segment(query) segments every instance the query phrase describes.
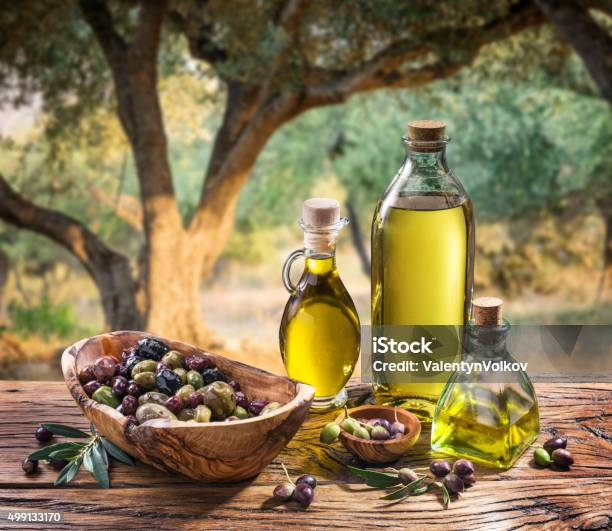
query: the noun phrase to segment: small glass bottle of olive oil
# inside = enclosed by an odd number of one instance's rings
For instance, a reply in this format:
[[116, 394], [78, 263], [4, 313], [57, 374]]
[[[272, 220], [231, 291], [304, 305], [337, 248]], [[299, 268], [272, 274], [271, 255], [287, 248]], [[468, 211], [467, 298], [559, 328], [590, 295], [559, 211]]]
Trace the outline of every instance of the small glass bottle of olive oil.
[[[336, 269], [335, 250], [338, 232], [348, 223], [348, 219], [340, 216], [340, 208], [337, 200], [322, 198], [312, 198], [304, 202], [300, 224], [304, 232], [304, 248], [293, 252], [287, 259], [283, 268], [283, 282], [290, 295], [281, 322], [279, 336], [283, 362], [290, 377], [309, 384], [315, 387], [315, 397], [312, 407], [312, 411], [329, 411], [343, 406], [348, 398], [344, 386], [352, 374], [360, 353], [360, 323], [355, 306]], [[290, 269], [293, 262], [300, 257], [305, 257], [305, 267], [299, 282], [294, 285], [290, 277]]]
[[[431, 430], [431, 444], [432, 450], [455, 456], [468, 458], [496, 468], [505, 469], [510, 468], [539, 435], [539, 412], [536, 394], [529, 378], [523, 370], [502, 372], [482, 369], [471, 371], [455, 371], [445, 387], [438, 402]], [[466, 341], [462, 359], [474, 367], [483, 362], [515, 362], [506, 348], [506, 338], [510, 328], [507, 322], [502, 320], [502, 300], [494, 297], [482, 297], [474, 301], [475, 323], [467, 326]]]
[[[469, 319], [473, 284], [474, 240], [474, 218], [471, 200], [461, 183], [447, 166], [445, 151], [449, 140], [445, 133], [445, 122], [433, 120], [419, 120], [408, 123], [408, 136], [403, 139], [407, 149], [406, 158], [376, 208], [372, 224], [372, 270], [371, 287], [373, 336], [386, 335], [386, 331], [396, 327], [408, 330], [408, 326], [419, 327], [430, 325], [448, 326], [457, 330]], [[403, 407], [413, 412], [423, 423], [431, 422], [437, 401], [446, 381], [434, 376], [428, 379], [422, 375], [414, 375], [399, 381], [374, 381], [373, 390], [377, 402]], [[456, 356], [460, 354], [458, 346]]]

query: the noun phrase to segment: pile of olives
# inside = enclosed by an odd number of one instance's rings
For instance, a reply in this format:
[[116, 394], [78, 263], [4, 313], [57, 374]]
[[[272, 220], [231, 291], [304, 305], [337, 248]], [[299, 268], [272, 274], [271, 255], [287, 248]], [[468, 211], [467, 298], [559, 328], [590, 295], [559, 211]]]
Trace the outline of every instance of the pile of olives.
[[127, 417], [129, 423], [137, 425], [149, 420], [159, 418], [201, 423], [213, 421], [235, 421], [269, 413], [279, 408], [284, 404], [260, 399], [249, 400], [242, 391], [238, 382], [230, 381], [212, 362], [208, 357], [193, 355], [188, 356], [176, 350], [171, 350], [164, 342], [152, 337], [141, 339], [135, 346], [122, 352], [122, 363], [110, 356], [99, 357], [93, 364], [81, 369], [78, 376], [85, 391], [92, 399], [115, 409]]
[[317, 484], [316, 478], [311, 475], [301, 475], [294, 483], [289, 476], [283, 463], [282, 465], [288, 482], [279, 483], [275, 488], [272, 495], [279, 500], [284, 501], [288, 501], [292, 500], [296, 501], [306, 508], [311, 504], [314, 499], [314, 490]]
[[440, 460], [432, 462], [430, 466], [431, 473], [436, 477], [442, 480], [442, 482], [451, 496], [457, 495], [465, 490], [463, 489], [472, 485], [477, 481], [474, 474], [474, 467], [472, 462], [466, 459], [459, 459], [452, 465], [446, 461]]
[[563, 437], [555, 437], [548, 440], [544, 443], [543, 448], [536, 448], [534, 452], [534, 460], [536, 464], [543, 467], [548, 467], [551, 463], [563, 468], [568, 468], [574, 464], [574, 459], [571, 453], [566, 449], [567, 445], [567, 438]]
[[326, 444], [330, 444], [338, 438], [341, 430], [361, 439], [381, 441], [400, 438], [405, 435], [405, 425], [397, 420], [397, 414], [394, 423], [382, 418], [376, 418], [368, 419], [351, 417], [346, 409], [344, 419], [339, 425], [335, 422], [331, 422], [325, 425], [320, 435], [320, 440]]

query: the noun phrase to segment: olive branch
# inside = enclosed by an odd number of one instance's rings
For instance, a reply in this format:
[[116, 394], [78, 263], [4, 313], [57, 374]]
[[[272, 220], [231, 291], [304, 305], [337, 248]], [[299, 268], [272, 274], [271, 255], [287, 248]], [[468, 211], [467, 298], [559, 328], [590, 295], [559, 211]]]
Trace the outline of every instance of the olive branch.
[[109, 461], [109, 456], [129, 465], [134, 465], [133, 459], [119, 447], [106, 438], [98, 434], [93, 425], [90, 425], [91, 433], [65, 425], [52, 423], [43, 423], [42, 427], [59, 436], [80, 439], [88, 439], [84, 442], [71, 441], [53, 444], [42, 448], [30, 454], [27, 459], [34, 460], [40, 460], [65, 459], [69, 462], [63, 467], [53, 485], [58, 486], [72, 481], [83, 464], [102, 488], [109, 488], [110, 484], [108, 471]]

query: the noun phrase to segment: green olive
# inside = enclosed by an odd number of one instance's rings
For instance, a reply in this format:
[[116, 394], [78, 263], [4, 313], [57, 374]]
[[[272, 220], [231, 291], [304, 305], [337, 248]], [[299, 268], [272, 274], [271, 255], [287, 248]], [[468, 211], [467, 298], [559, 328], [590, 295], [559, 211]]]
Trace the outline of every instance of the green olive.
[[189, 396], [195, 391], [194, 387], [191, 385], [187, 384], [178, 389], [175, 394], [180, 397], [183, 402], [187, 404]]
[[360, 425], [358, 428], [356, 428], [353, 434], [356, 437], [363, 439], [369, 440], [371, 437], [370, 438], [370, 433], [367, 429]]
[[534, 452], [534, 460], [537, 465], [545, 467], [549, 466], [552, 462], [551, 458], [548, 452], [543, 448], [536, 448]]
[[261, 416], [270, 413], [275, 410], [283, 406], [284, 405], [278, 402], [270, 402], [261, 410], [260, 415]]
[[203, 397], [203, 403], [211, 409], [214, 420], [222, 420], [231, 415], [236, 406], [236, 394], [232, 387], [226, 383], [221, 381], [216, 381], [198, 390]]
[[150, 403], [140, 405], [137, 409], [135, 415], [140, 424], [149, 420], [161, 418], [161, 419], [176, 420], [176, 416], [163, 406], [156, 404]]
[[195, 410], [193, 420], [200, 423], [206, 423], [211, 421], [212, 412], [210, 408], [204, 405], [198, 405]]
[[168, 400], [169, 396], [163, 393], [152, 391], [150, 391], [145, 393], [138, 398], [139, 406], [147, 403], [152, 403], [160, 405], [164, 405], [167, 400]]
[[178, 375], [183, 385], [187, 384], [187, 372], [185, 369], [181, 368], [176, 368], [175, 370], [174, 368], [174, 373]]
[[157, 362], [153, 360], [148, 359], [140, 362], [135, 365], [132, 369], [132, 378], [141, 373], [145, 372], [149, 372], [156, 373]]
[[178, 415], [178, 419], [182, 421], [189, 421], [194, 419], [195, 411], [195, 410], [190, 408], [186, 408], [182, 410], [181, 410]]
[[188, 384], [192, 385], [196, 390], [204, 386], [204, 381], [202, 375], [198, 372], [194, 370], [187, 371], [187, 380]]
[[144, 389], [149, 390], [153, 389], [156, 385], [156, 376], [154, 372], [150, 372], [146, 371], [147, 372], [140, 372], [134, 376], [134, 381]]
[[247, 410], [241, 406], [237, 405], [232, 413], [232, 415], [237, 417], [242, 420], [242, 419], [246, 419], [249, 418], [249, 414]]
[[166, 363], [170, 367], [173, 369], [182, 368], [184, 363], [183, 356], [179, 352], [175, 351], [171, 351], [167, 353], [162, 357], [162, 362]]
[[360, 426], [359, 422], [354, 419], [350, 417], [347, 417], [347, 418], [343, 420], [341, 424], [341, 428], [346, 432], [351, 433], [349, 434], [354, 434], [356, 428]]
[[92, 399], [97, 402], [115, 408], [120, 405], [121, 402], [118, 396], [114, 393], [110, 387], [106, 386], [101, 386], [92, 394]]
[[335, 441], [336, 441], [339, 435], [340, 431], [340, 426], [334, 422], [329, 422], [331, 423], [326, 424], [322, 430], [320, 436], [320, 441], [326, 444], [330, 444]]

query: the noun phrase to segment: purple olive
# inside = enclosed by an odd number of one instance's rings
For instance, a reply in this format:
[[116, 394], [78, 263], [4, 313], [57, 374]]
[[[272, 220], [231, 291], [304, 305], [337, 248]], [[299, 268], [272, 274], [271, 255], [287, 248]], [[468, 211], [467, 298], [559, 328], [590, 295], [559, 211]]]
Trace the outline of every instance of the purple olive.
[[133, 347], [123, 350], [121, 356], [123, 361], [127, 361], [128, 358], [134, 355], [135, 355], [136, 350], [135, 347]]
[[306, 508], [310, 505], [314, 498], [314, 491], [310, 486], [305, 483], [297, 484], [293, 494], [293, 498], [304, 507]]
[[574, 464], [574, 459], [571, 453], [567, 450], [563, 448], [558, 448], [552, 452], [551, 457], [555, 464], [562, 467], [569, 467]]
[[111, 382], [112, 389], [115, 394], [120, 397], [123, 397], [126, 393], [129, 383], [127, 379], [123, 376], [118, 375], [113, 378]]
[[83, 386], [84, 391], [85, 391], [88, 396], [91, 397], [95, 391], [99, 389], [102, 385], [101, 383], [95, 380], [87, 383]]
[[405, 425], [398, 421], [396, 421], [391, 424], [389, 431], [392, 437], [393, 436], [399, 435], [402, 436], [405, 434]]
[[184, 404], [182, 400], [179, 396], [175, 395], [167, 399], [164, 404], [167, 409], [173, 413], [177, 414], [184, 408]]
[[26, 458], [22, 463], [22, 470], [28, 475], [36, 473], [38, 471], [38, 467], [39, 463], [37, 460], [32, 460], [28, 458]]
[[189, 406], [191, 409], [195, 409], [198, 405], [202, 405], [203, 404], [203, 400], [204, 398], [202, 394], [197, 392], [194, 392], [189, 395], [188, 400]]
[[255, 416], [259, 415], [263, 409], [268, 403], [268, 400], [256, 399], [252, 400], [248, 406], [248, 411]]
[[57, 458], [59, 459], [49, 459], [49, 462], [50, 466], [56, 470], [60, 470], [64, 468], [69, 462], [67, 459]]
[[476, 482], [476, 478], [474, 474], [470, 474], [468, 475], [462, 476], [461, 478], [463, 482], [466, 487], [473, 485]]
[[115, 374], [117, 369], [117, 361], [113, 357], [109, 356], [102, 356], [95, 361], [93, 371], [95, 375], [97, 381], [101, 382], [106, 382], [110, 380]]
[[135, 396], [131, 395], [127, 395], [123, 398], [122, 402], [123, 414], [127, 416], [134, 415], [136, 411], [139, 406], [139, 401]]
[[234, 380], [230, 380], [232, 381], [228, 382], [230, 386], [235, 390], [233, 391], [237, 391], [237, 392], [241, 390], [240, 384], [236, 381]]
[[238, 416], [233, 415], [228, 417], [227, 417], [224, 422], [231, 422], [235, 421], [240, 420]]
[[235, 392], [237, 404], [238, 405], [244, 408], [244, 409], [248, 409], [249, 403], [249, 402], [246, 396], [243, 392], [239, 391]]
[[464, 483], [462, 479], [457, 475], [453, 473], [450, 473], [443, 478], [443, 483], [447, 490], [450, 495], [456, 495], [464, 491]]
[[451, 465], [447, 461], [439, 460], [433, 462], [430, 466], [430, 470], [434, 476], [439, 477], [443, 477], [451, 472]]
[[35, 437], [39, 442], [44, 443], [50, 442], [54, 434], [49, 430], [47, 429], [42, 426], [40, 426], [35, 432]]
[[454, 473], [461, 477], [470, 475], [474, 473], [474, 467], [471, 461], [464, 459], [459, 459], [454, 463], [453, 470]]
[[143, 394], [144, 390], [141, 386], [138, 385], [135, 381], [131, 380], [130, 380], [127, 387], [126, 392], [126, 394], [132, 396], [137, 397]]
[[277, 485], [274, 489], [273, 494], [275, 498], [285, 501], [287, 501], [291, 499], [293, 495], [295, 490], [294, 486], [287, 482]]
[[199, 356], [191, 356], [185, 359], [185, 365], [188, 370], [194, 370], [200, 373], [211, 365], [210, 359]]
[[130, 427], [139, 425], [139, 421], [137, 419], [134, 415], [128, 415], [126, 421], [125, 431], [126, 429], [127, 431]]
[[79, 371], [78, 376], [79, 381], [83, 384], [95, 380], [96, 378], [93, 365], [89, 365], [84, 367]]
[[563, 437], [556, 437], [548, 440], [543, 444], [543, 448], [551, 455], [555, 450], [560, 449], [565, 449], [567, 446], [567, 439]]
[[127, 379], [129, 379], [130, 374], [126, 364], [124, 363], [119, 363], [117, 366], [117, 370], [116, 374], [123, 377]]
[[298, 485], [302, 483], [306, 484], [309, 486], [314, 490], [317, 485], [317, 481], [315, 477], [311, 475], [307, 474], [308, 475], [303, 475], [299, 477], [296, 481], [296, 485]]

